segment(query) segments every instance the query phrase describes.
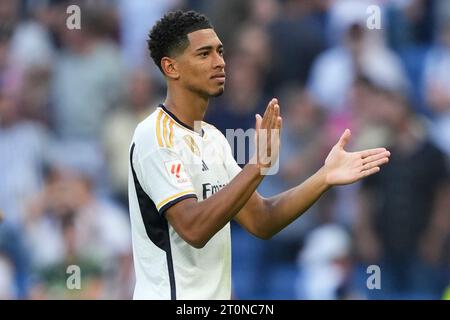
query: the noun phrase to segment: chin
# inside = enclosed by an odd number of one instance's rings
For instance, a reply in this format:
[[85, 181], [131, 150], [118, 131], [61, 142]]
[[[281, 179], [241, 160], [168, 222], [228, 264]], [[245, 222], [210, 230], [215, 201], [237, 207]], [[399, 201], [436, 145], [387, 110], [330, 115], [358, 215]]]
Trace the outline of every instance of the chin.
[[211, 97], [217, 97], [221, 96], [224, 92], [224, 87], [219, 88], [216, 92], [215, 91], [212, 95], [211, 93]]

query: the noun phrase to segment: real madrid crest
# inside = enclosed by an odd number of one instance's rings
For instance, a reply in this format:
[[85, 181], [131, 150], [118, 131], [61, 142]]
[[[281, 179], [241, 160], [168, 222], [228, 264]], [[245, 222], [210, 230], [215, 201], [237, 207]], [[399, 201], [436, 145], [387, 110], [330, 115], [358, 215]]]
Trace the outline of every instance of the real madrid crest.
[[199, 157], [200, 157], [200, 150], [196, 143], [194, 139], [191, 135], [185, 135], [183, 138], [183, 139], [188, 146], [192, 152], [194, 154]]

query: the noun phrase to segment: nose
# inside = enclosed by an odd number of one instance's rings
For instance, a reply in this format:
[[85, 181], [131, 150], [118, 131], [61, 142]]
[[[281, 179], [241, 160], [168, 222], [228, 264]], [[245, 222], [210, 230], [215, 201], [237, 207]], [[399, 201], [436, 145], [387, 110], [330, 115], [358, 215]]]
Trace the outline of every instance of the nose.
[[218, 68], [220, 69], [224, 69], [226, 64], [224, 59], [223, 56], [216, 52], [215, 54], [214, 65], [213, 64], [214, 69]]

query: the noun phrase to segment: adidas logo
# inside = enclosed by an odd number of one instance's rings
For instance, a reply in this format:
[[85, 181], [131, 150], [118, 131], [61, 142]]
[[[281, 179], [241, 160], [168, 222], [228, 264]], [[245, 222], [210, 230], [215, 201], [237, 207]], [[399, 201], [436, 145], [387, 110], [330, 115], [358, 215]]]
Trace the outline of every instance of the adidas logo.
[[209, 169], [204, 161], [202, 159], [202, 170], [203, 172], [209, 170]]

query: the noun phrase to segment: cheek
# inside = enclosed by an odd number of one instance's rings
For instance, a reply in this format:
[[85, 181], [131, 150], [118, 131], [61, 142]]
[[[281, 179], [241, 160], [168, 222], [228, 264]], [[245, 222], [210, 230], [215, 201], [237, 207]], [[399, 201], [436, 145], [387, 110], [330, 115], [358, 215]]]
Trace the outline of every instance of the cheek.
[[199, 80], [203, 78], [207, 75], [207, 69], [206, 63], [198, 63], [192, 65], [191, 68], [192, 75], [193, 75]]
[[195, 79], [192, 79], [197, 76], [198, 71], [196, 66], [191, 64], [186, 64], [182, 66], [180, 66], [180, 70], [179, 72], [181, 77], [184, 82], [190, 82]]
[[191, 85], [195, 87], [204, 87], [208, 81], [209, 77], [208, 68], [204, 65], [206, 64], [199, 64], [195, 65], [192, 65], [189, 69], [188, 73], [186, 73], [187, 78], [185, 78], [185, 81]]

